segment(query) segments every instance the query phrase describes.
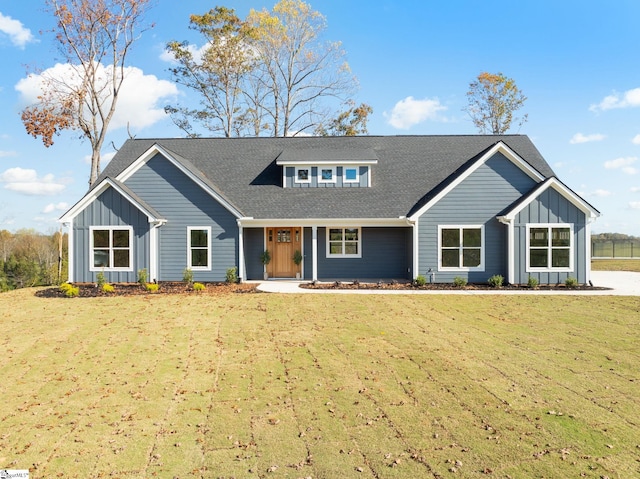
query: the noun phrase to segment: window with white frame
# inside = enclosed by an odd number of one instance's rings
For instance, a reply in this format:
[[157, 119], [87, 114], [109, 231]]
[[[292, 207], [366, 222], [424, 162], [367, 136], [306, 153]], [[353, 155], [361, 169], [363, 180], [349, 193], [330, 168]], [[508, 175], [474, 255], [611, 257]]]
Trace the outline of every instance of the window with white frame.
[[341, 257], [344, 258], [357, 258], [361, 257], [361, 228], [335, 228], [331, 227], [326, 229], [327, 233], [327, 258], [334, 258]]
[[343, 182], [346, 183], [358, 183], [359, 181], [359, 168], [357, 167], [343, 167]]
[[133, 231], [132, 227], [124, 226], [96, 226], [90, 228], [90, 257], [91, 271], [133, 271], [133, 250], [132, 243]]
[[328, 167], [318, 167], [318, 183], [336, 183], [336, 166]]
[[295, 182], [298, 183], [310, 183], [311, 181], [311, 168], [309, 167], [296, 167], [295, 170]]
[[189, 268], [195, 271], [202, 270], [211, 270], [211, 227], [187, 227], [187, 264]]
[[529, 224], [527, 227], [527, 271], [569, 271], [573, 270], [573, 229], [571, 224]]
[[484, 271], [484, 227], [480, 225], [448, 225], [446, 226], [439, 226], [439, 233], [438, 237], [439, 247], [439, 269], [444, 271], [448, 270], [463, 271]]

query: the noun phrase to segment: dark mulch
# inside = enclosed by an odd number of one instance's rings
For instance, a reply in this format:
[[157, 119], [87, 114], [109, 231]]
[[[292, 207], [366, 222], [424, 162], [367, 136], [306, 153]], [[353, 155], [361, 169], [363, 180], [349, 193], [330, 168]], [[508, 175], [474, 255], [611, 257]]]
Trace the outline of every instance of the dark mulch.
[[[148, 291], [141, 285], [137, 283], [121, 283], [113, 284], [115, 291], [112, 293], [107, 293], [93, 283], [73, 284], [80, 289], [79, 297], [103, 297], [143, 295], [190, 294], [219, 295], [237, 293], [257, 293], [256, 285], [243, 283], [235, 284], [231, 284], [223, 282], [217, 283], [204, 283], [205, 289], [201, 291], [195, 291], [192, 286], [182, 282], [158, 282], [158, 291], [152, 292]], [[51, 287], [36, 292], [35, 295], [39, 297], [52, 298], [62, 298], [67, 296], [57, 287]]]
[[[356, 281], [352, 282], [343, 282], [337, 281], [332, 283], [322, 282], [301, 284], [300, 287], [310, 289], [359, 289], [382, 290], [440, 290], [444, 291], [455, 290], [467, 290], [471, 291], [476, 290], [511, 291], [530, 291], [533, 289], [527, 285], [504, 285], [500, 288], [496, 288], [487, 284], [477, 283], [470, 283], [463, 287], [458, 287], [449, 283], [429, 283], [422, 286], [418, 286], [410, 282], [379, 282], [375, 283], [361, 282]], [[539, 285], [535, 290], [546, 291], [585, 291], [608, 290], [611, 288], [597, 287], [586, 284], [570, 288], [563, 284], [556, 284], [554, 285]]]

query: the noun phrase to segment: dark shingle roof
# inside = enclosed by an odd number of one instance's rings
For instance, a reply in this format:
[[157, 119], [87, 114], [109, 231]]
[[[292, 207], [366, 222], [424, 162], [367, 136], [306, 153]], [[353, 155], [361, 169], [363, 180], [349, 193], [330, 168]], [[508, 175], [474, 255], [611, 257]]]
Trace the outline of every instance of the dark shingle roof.
[[[529, 138], [523, 135], [470, 135], [466, 136], [374, 136], [352, 137], [234, 138], [160, 139], [140, 139], [128, 140], [105, 169], [102, 176], [115, 177], [153, 145], [157, 144], [174, 154], [179, 161], [187, 161], [190, 169], [197, 169], [212, 187], [246, 216], [257, 218], [394, 218], [407, 215], [430, 196], [445, 180], [450, 181], [452, 174], [463, 171], [476, 158], [501, 140], [545, 177], [553, 176], [553, 172]], [[324, 151], [327, 157], [335, 158], [353, 150], [355, 157], [361, 157], [362, 152], [373, 152], [378, 159], [377, 165], [372, 166], [372, 188], [282, 188], [282, 166], [276, 165], [276, 159], [286, 150], [286, 157], [296, 151], [310, 151], [306, 158], [318, 158], [317, 152]]]

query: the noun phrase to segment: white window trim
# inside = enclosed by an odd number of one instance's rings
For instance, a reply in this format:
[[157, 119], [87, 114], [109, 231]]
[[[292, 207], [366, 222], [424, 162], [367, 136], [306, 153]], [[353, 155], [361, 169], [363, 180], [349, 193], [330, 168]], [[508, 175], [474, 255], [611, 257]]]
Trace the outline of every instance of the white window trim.
[[[573, 224], [563, 223], [528, 223], [526, 226], [526, 248], [525, 252], [526, 256], [526, 272], [574, 272], [574, 247], [575, 241]], [[530, 228], [545, 228], [549, 229], [558, 228], [568, 228], [570, 236], [569, 255], [569, 267], [530, 267]], [[551, 256], [553, 247], [549, 244], [547, 245], [548, 253], [547, 264], [551, 265]], [[565, 247], [555, 247], [558, 249], [568, 249]], [[549, 241], [551, 241], [551, 235], [549, 235]]]
[[[133, 227], [129, 226], [90, 226], [89, 233], [89, 271], [94, 272], [108, 271], [119, 272], [130, 272], [134, 270], [133, 265], [133, 254], [134, 242]], [[113, 231], [129, 231], [129, 267], [102, 267], [94, 266], [94, 236], [93, 232], [96, 230], [109, 230], [109, 264], [114, 264], [113, 257], [113, 247], [112, 243], [113, 239]]]
[[[360, 167], [358, 166], [354, 166], [348, 165], [350, 166], [343, 166], [343, 183], [359, 183], [360, 181]], [[356, 171], [356, 179], [352, 180], [347, 179], [347, 175], [346, 173], [347, 169], [355, 169]]]
[[[318, 183], [336, 183], [337, 167], [335, 166], [318, 166], [317, 168]], [[322, 171], [324, 170], [331, 170], [332, 172], [332, 176], [331, 180], [326, 180], [322, 178]]]
[[[187, 247], [187, 267], [193, 271], [212, 271], [211, 250], [211, 226], [191, 226], [187, 228], [187, 235], [186, 239]], [[191, 235], [192, 230], [207, 230], [207, 267], [197, 266], [192, 266], [192, 256]]]
[[[484, 225], [474, 224], [455, 224], [453, 225], [438, 225], [438, 271], [473, 272], [480, 272], [485, 271], [485, 234]], [[442, 267], [442, 229], [480, 229], [481, 233], [480, 260], [480, 265], [476, 267]], [[462, 245], [459, 245], [460, 257], [460, 264], [462, 264], [462, 252], [463, 250]], [[460, 236], [462, 242], [462, 233]]]
[[[326, 234], [326, 258], [362, 258], [362, 227], [344, 226], [328, 226], [325, 228]], [[344, 236], [344, 229], [356, 229], [358, 232], [358, 254], [331, 254], [330, 249], [330, 229], [343, 229], [342, 238], [342, 242], [343, 246], [342, 251], [345, 251], [344, 245], [345, 241]]]
[[[302, 167], [295, 167], [294, 179], [295, 183], [302, 184], [306, 184], [311, 183], [312, 171], [312, 170], [311, 166], [306, 166]], [[307, 176], [307, 180], [301, 180], [298, 178], [298, 174], [299, 170], [307, 170], [308, 174]]]

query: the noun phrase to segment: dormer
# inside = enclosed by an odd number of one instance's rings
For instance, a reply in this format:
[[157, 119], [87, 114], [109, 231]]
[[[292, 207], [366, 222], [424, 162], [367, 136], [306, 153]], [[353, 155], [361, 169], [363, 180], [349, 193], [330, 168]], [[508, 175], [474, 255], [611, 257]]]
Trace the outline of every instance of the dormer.
[[277, 159], [275, 164], [282, 166], [283, 182], [283, 188], [320, 188], [324, 187], [353, 188], [371, 187], [372, 181], [371, 166], [377, 164], [378, 158], [373, 149], [284, 149]]

